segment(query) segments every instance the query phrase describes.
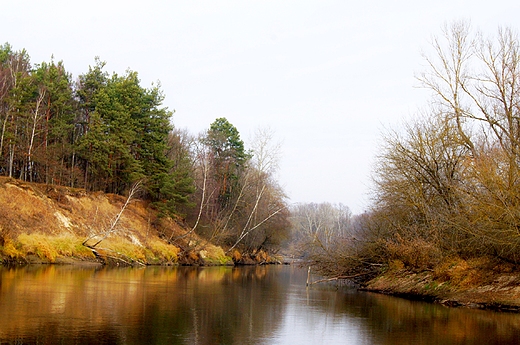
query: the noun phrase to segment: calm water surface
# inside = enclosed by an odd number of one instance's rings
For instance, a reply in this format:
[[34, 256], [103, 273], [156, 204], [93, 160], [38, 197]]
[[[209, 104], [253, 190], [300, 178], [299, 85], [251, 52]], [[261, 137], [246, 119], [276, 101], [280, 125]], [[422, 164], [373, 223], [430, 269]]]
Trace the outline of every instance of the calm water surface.
[[291, 266], [231, 267], [195, 268], [191, 267], [101, 268], [66, 266], [33, 266], [21, 268], [0, 268], [0, 344], [344, 344], [520, 344], [520, 315], [463, 309], [451, 309], [440, 306], [325, 285], [305, 288], [306, 271]]

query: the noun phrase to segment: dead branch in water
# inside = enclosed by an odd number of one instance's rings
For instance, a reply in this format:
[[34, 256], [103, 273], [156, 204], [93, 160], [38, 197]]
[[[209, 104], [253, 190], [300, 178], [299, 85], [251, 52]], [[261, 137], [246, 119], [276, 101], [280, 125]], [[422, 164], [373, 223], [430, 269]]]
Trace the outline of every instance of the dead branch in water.
[[[121, 263], [128, 266], [132, 266], [135, 264], [141, 265], [142, 266], [146, 266], [146, 264], [141, 262], [137, 260], [134, 260], [123, 254], [110, 249], [104, 248], [91, 248], [89, 247], [97, 258], [105, 264], [107, 263], [107, 259], [117, 262], [117, 264]], [[118, 256], [109, 255], [108, 256], [107, 252], [113, 252]], [[104, 252], [102, 253], [101, 253], [97, 250], [101, 250]], [[125, 256], [126, 260], [122, 258]]]
[[306, 285], [308, 286], [314, 284], [325, 282], [333, 281], [338, 280], [344, 280], [353, 279], [362, 276], [374, 273], [372, 272], [367, 272], [365, 273], [361, 273], [352, 275], [344, 276], [340, 276], [328, 278], [320, 279], [312, 282], [308, 282]]
[[[93, 234], [89, 236], [83, 241], [82, 245], [88, 247], [97, 258], [106, 263], [107, 259], [110, 259], [119, 263], [120, 262], [126, 265], [132, 265], [132, 262], [144, 266], [145, 264], [136, 260], [134, 260], [123, 254], [110, 249], [104, 248], [97, 248], [97, 246], [111, 234], [116, 231], [116, 228], [121, 219], [124, 212], [130, 203], [133, 201], [137, 194], [141, 189], [142, 185], [142, 181], [138, 181], [133, 185], [125, 202], [122, 206], [120, 210], [111, 222], [107, 230], [106, 230], [100, 234]], [[88, 241], [97, 237], [99, 238], [96, 243], [92, 244], [88, 244]], [[107, 251], [114, 252], [117, 256], [108, 255]], [[99, 253], [98, 249], [103, 251], [104, 253]], [[126, 260], [122, 258], [126, 258]]]

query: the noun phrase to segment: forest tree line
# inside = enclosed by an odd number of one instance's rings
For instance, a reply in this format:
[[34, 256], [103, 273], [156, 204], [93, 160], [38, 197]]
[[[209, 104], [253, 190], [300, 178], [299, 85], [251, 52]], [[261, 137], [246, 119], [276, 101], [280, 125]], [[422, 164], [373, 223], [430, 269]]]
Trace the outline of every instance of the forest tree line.
[[487, 36], [473, 29], [467, 22], [455, 22], [444, 27], [442, 35], [433, 39], [431, 54], [424, 54], [426, 69], [416, 77], [423, 87], [431, 91], [432, 99], [428, 106], [398, 130], [390, 130], [384, 135], [375, 166], [373, 177], [372, 205], [365, 213], [352, 218], [348, 234], [337, 237], [335, 241], [317, 241], [311, 258], [322, 273], [365, 280], [389, 265], [421, 270], [434, 268], [446, 259], [457, 257], [468, 259], [486, 257], [518, 264], [520, 260], [520, 43], [517, 32], [509, 28], [500, 28], [495, 36]]
[[[194, 232], [215, 243], [224, 245], [230, 251], [235, 248], [255, 252], [260, 249], [275, 251], [290, 237], [291, 251], [311, 260], [321, 273], [368, 278], [391, 262], [418, 269], [430, 269], [447, 257], [471, 258], [485, 256], [518, 263], [520, 259], [520, 46], [517, 32], [503, 27], [493, 37], [476, 32], [464, 21], [445, 26], [442, 36], [432, 39], [432, 54], [425, 54], [426, 69], [416, 77], [432, 94], [431, 102], [400, 130], [388, 131], [383, 138], [374, 169], [372, 203], [364, 214], [353, 216], [347, 206], [324, 203], [289, 205], [283, 190], [276, 179], [277, 165], [280, 148], [269, 130], [258, 130], [250, 148], [245, 147], [237, 128], [224, 118], [217, 118], [206, 131], [196, 136], [172, 127], [172, 112], [162, 106], [163, 95], [159, 87], [142, 88], [136, 72], [128, 71], [122, 76], [105, 72], [101, 60], [74, 81], [60, 61], [32, 65], [25, 51], [13, 51], [8, 43], [0, 48], [0, 174], [28, 181], [97, 190], [124, 195], [137, 180], [145, 186], [144, 198], [164, 216], [183, 217]], [[163, 233], [165, 240], [175, 241], [173, 234]]]
[[[0, 175], [27, 181], [125, 195], [137, 181], [144, 187], [141, 198], [148, 200], [161, 216], [185, 219], [195, 232], [209, 240], [231, 249], [239, 247], [250, 252], [275, 249], [287, 236], [289, 227], [286, 197], [276, 178], [279, 149], [270, 130], [258, 130], [251, 149], [246, 148], [237, 129], [225, 118], [217, 118], [206, 131], [197, 136], [175, 128], [172, 123], [173, 112], [163, 106], [164, 96], [159, 86], [142, 87], [137, 72], [128, 70], [122, 75], [104, 71], [105, 63], [96, 57], [94, 65], [75, 79], [66, 70], [63, 62], [50, 61], [32, 65], [29, 54], [24, 50], [15, 50], [9, 43], [0, 46]], [[175, 240], [171, 234], [163, 233], [163, 237], [170, 242]]]

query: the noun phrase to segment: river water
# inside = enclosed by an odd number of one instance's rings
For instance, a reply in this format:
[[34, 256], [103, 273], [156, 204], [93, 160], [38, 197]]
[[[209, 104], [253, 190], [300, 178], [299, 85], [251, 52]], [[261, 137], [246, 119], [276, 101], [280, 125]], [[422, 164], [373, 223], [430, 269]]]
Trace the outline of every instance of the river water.
[[520, 344], [520, 315], [468, 309], [452, 309], [436, 305], [358, 291], [350, 288], [316, 284], [309, 288], [305, 286], [307, 271], [291, 266], [225, 267], [171, 267], [117, 268], [44, 265], [18, 268], [0, 268], [0, 344], [306, 344]]

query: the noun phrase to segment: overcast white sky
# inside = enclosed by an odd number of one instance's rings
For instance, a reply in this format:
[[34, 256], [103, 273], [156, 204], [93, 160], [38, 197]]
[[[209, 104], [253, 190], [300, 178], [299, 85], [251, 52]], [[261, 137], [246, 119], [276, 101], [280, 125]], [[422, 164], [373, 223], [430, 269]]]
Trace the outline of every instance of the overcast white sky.
[[46, 1], [0, 0], [0, 43], [9, 42], [15, 50], [26, 48], [34, 64], [50, 60], [51, 55], [62, 61], [74, 77], [86, 72], [96, 56], [107, 62], [107, 71], [122, 74], [129, 68], [138, 72], [144, 88], [159, 80], [166, 97], [164, 105], [175, 112], [173, 124], [196, 134], [207, 128], [217, 117], [226, 117], [239, 131], [246, 144], [256, 128], [269, 126], [283, 144], [279, 175], [281, 183], [292, 202], [323, 202], [344, 203], [356, 213], [362, 212], [369, 203], [370, 176], [382, 128], [396, 126], [426, 104], [429, 93], [417, 87], [414, 75], [424, 69], [421, 50], [428, 50], [431, 36], [439, 35], [442, 24], [464, 19], [486, 33], [495, 34], [499, 25], [518, 29], [520, 6], [519, 0], [469, 1], [444, 0], [430, 1], [407, 0], [387, 1], [244, 1], [171, 1], [109, 1]]

